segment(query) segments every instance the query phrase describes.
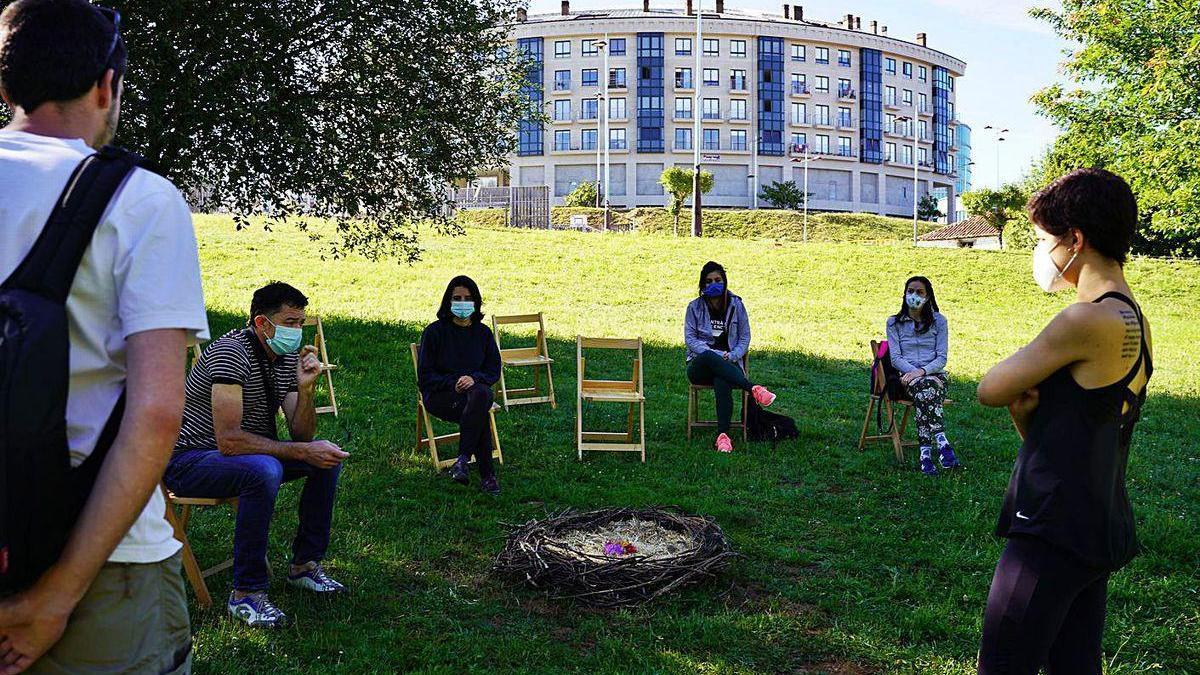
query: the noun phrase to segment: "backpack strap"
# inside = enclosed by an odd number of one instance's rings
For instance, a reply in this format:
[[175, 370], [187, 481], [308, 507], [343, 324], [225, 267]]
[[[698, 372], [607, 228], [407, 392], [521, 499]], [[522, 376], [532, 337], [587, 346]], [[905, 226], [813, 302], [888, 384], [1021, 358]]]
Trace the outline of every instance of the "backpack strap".
[[32, 249], [2, 287], [8, 289], [20, 289], [32, 292], [65, 304], [82, 258], [92, 240], [95, 231], [115, 194], [141, 160], [140, 156], [112, 146], [106, 146], [98, 152], [84, 159], [73, 172]]

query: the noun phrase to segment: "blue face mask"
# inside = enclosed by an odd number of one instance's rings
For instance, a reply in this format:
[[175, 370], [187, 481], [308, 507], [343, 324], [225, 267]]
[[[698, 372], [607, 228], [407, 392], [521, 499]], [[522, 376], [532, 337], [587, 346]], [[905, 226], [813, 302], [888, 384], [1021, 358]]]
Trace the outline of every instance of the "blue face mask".
[[302, 342], [303, 334], [302, 328], [296, 327], [280, 326], [276, 325], [268, 319], [268, 322], [272, 324], [275, 328], [275, 332], [274, 337], [268, 338], [265, 341], [268, 347], [278, 355], [283, 355], [296, 352], [300, 347]]
[[703, 295], [707, 297], [712, 298], [722, 295], [725, 291], [725, 284], [722, 282], [714, 282], [707, 285], [704, 290]]
[[468, 319], [475, 313], [475, 303], [472, 301], [451, 301], [451, 313], [459, 319]]

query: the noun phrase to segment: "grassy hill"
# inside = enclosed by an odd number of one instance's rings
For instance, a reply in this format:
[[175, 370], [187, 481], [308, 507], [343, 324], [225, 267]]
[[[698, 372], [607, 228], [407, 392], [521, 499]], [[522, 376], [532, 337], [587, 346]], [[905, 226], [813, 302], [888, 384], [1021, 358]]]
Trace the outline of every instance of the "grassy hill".
[[[1018, 443], [1005, 414], [973, 403], [974, 386], [986, 369], [1029, 340], [1068, 299], [1035, 288], [1028, 255], [838, 243], [821, 244], [475, 229], [458, 238], [427, 235], [425, 259], [413, 266], [356, 259], [322, 261], [319, 249], [298, 231], [237, 231], [225, 217], [196, 218], [213, 334], [243, 325], [251, 291], [269, 279], [286, 279], [306, 292], [326, 322], [342, 415], [321, 420], [321, 433], [352, 452], [343, 476], [328, 567], [353, 588], [352, 596], [328, 605], [288, 590], [281, 576], [295, 526], [296, 487], [283, 489], [271, 541], [272, 596], [296, 621], [296, 627], [279, 634], [248, 631], [218, 611], [195, 611], [197, 673], [499, 670], [511, 672], [973, 672], [984, 602], [1001, 543], [990, 535]], [[1200, 384], [1191, 352], [1200, 339], [1200, 266], [1135, 260], [1128, 274], [1154, 328], [1157, 370], [1131, 459], [1130, 488], [1145, 553], [1112, 579], [1105, 649], [1112, 673], [1195, 671], [1200, 663], [1200, 521], [1195, 517], [1200, 498]], [[546, 312], [560, 406], [514, 408], [497, 419], [507, 462], [500, 472], [505, 494], [494, 500], [433, 475], [424, 456], [413, 456], [415, 383], [407, 346], [432, 317], [446, 281], [456, 273], [470, 273], [480, 284], [487, 313]], [[519, 523], [560, 509], [669, 503], [716, 517], [743, 556], [720, 582], [635, 611], [591, 612], [502, 587], [487, 570], [509, 523]], [[892, 462], [890, 446], [855, 449], [866, 408], [866, 341], [883, 333], [884, 318], [898, 308], [902, 282], [913, 272], [930, 275], [951, 328], [949, 433], [968, 468], [932, 479]], [[738, 443], [732, 456], [712, 452], [710, 438], [685, 441], [686, 392], [681, 321], [703, 263], [712, 258], [728, 267], [731, 289], [746, 299], [753, 327], [753, 376], [779, 393], [777, 408], [796, 417], [801, 437], [778, 446]], [[646, 354], [648, 464], [614, 454], [574, 459], [574, 339], [576, 335], [644, 337]], [[227, 558], [233, 529], [228, 510], [209, 510], [196, 515], [190, 534], [203, 564]], [[215, 596], [228, 591], [228, 572], [209, 578]]]

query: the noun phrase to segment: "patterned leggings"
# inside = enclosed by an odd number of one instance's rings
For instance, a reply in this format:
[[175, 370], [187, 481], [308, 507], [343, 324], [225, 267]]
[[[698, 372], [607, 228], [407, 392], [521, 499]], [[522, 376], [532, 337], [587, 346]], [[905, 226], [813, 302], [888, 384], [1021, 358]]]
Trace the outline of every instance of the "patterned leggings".
[[907, 387], [915, 412], [919, 446], [933, 448], [935, 435], [944, 432], [943, 419], [943, 403], [946, 397], [947, 385], [945, 375], [936, 374], [919, 378]]

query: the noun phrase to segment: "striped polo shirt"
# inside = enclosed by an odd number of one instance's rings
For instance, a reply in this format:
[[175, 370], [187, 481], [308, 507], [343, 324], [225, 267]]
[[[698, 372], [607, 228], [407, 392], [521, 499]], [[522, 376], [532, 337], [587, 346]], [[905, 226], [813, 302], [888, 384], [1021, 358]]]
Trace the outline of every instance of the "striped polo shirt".
[[217, 449], [212, 410], [212, 388], [214, 384], [230, 384], [241, 386], [243, 405], [241, 427], [243, 431], [277, 440], [276, 417], [282, 402], [288, 393], [297, 391], [297, 353], [278, 356], [272, 361], [251, 328], [232, 331], [210, 343], [187, 376], [184, 414], [176, 449]]

